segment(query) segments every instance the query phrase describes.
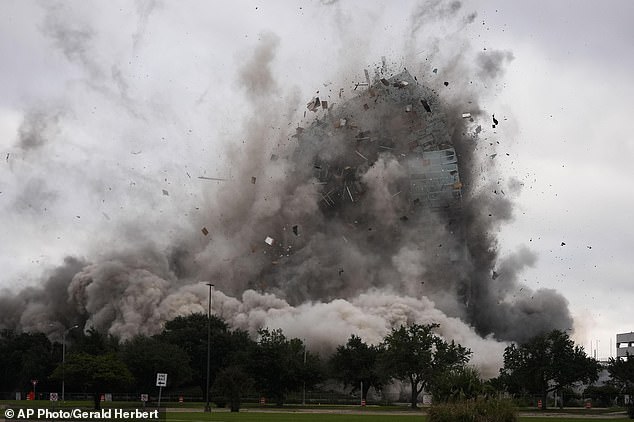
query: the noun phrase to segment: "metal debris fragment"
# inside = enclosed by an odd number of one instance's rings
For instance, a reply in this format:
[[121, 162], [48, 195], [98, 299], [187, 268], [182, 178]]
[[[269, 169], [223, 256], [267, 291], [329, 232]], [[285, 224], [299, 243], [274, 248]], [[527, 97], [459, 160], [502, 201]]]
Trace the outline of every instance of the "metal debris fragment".
[[252, 184], [256, 184], [256, 177], [251, 177], [251, 182]]
[[314, 97], [307, 105], [308, 110], [311, 111], [316, 112], [319, 107], [320, 107], [321, 103], [319, 97]]
[[167, 190], [163, 189], [162, 188], [162, 192], [164, 196], [169, 196], [169, 192]]
[[431, 113], [431, 108], [427, 101], [425, 99], [421, 99], [420, 101], [424, 108], [427, 112]]
[[382, 85], [389, 86], [389, 81], [387, 79], [383, 78], [380, 79], [380, 81], [384, 84]]
[[271, 246], [273, 245], [274, 241], [274, 239], [268, 236], [265, 239], [265, 243]]
[[203, 235], [207, 236], [209, 233], [208, 229], [205, 227], [204, 226], [201, 230], [201, 231], [203, 234]]
[[412, 110], [412, 106], [413, 105], [410, 104], [406, 105], [405, 110], [405, 112], [411, 112]]
[[198, 176], [198, 179], [206, 180], [219, 181], [227, 181], [227, 179], [221, 178], [215, 178], [203, 176]]
[[368, 161], [367, 157], [366, 157], [357, 150], [355, 150], [355, 153], [365, 160]]
[[292, 230], [295, 236], [298, 236], [298, 225], [293, 225], [292, 228]]
[[471, 113], [462, 113], [462, 118], [471, 118]]

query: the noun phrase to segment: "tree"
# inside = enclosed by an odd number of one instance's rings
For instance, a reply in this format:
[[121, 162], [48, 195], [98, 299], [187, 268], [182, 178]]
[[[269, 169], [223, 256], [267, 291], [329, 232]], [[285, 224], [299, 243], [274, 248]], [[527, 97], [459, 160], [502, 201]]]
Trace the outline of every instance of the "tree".
[[191, 380], [192, 372], [189, 362], [189, 358], [184, 350], [178, 346], [170, 343], [163, 342], [156, 338], [151, 338], [143, 336], [137, 336], [122, 345], [120, 355], [122, 360], [130, 370], [135, 379], [135, 388], [140, 392], [147, 392], [155, 387], [156, 373], [160, 372], [169, 374], [169, 385], [173, 387], [181, 385]]
[[344, 387], [352, 386], [354, 390], [360, 387], [361, 383], [363, 383], [362, 399], [367, 399], [367, 394], [370, 387], [377, 389], [381, 389], [385, 381], [385, 376], [382, 375], [378, 364], [378, 360], [381, 348], [377, 346], [365, 344], [359, 336], [352, 335], [346, 344], [338, 346], [336, 351], [330, 359], [330, 368], [334, 378], [343, 382]]
[[465, 400], [476, 399], [484, 390], [484, 384], [480, 377], [479, 371], [476, 368], [464, 365], [453, 369], [439, 376], [431, 386], [430, 391], [433, 397], [434, 403], [443, 402], [455, 402]]
[[[619, 358], [609, 358], [608, 368], [612, 381], [622, 394], [628, 394], [630, 397], [630, 401], [634, 395], [634, 356], [627, 354], [625, 359]], [[634, 403], [630, 402], [628, 409], [629, 416], [634, 419]]]
[[117, 337], [100, 332], [93, 327], [89, 327], [85, 333], [80, 330], [71, 330], [67, 338], [73, 346], [67, 349], [67, 353], [70, 349], [73, 353], [86, 353], [92, 355], [98, 355], [118, 352], [120, 344]]
[[451, 371], [463, 366], [468, 362], [471, 352], [467, 349], [453, 341], [449, 344], [432, 331], [440, 326], [436, 324], [429, 324], [425, 325], [413, 324], [393, 329], [386, 337], [384, 341], [385, 352], [381, 356], [382, 365], [392, 377], [410, 384], [411, 388], [411, 407], [416, 409], [419, 394], [424, 390], [432, 390], [442, 377]]
[[84, 389], [92, 393], [94, 398], [94, 403], [95, 409], [100, 409], [100, 394], [108, 390], [114, 390], [127, 387], [134, 382], [133, 376], [125, 365], [115, 354], [93, 355], [85, 353], [76, 353], [66, 357], [65, 370], [61, 363], [54, 371], [50, 378], [61, 380], [64, 375], [67, 384]]
[[554, 391], [571, 386], [579, 382], [590, 383], [596, 381], [600, 368], [598, 362], [591, 358], [587, 357], [583, 348], [575, 345], [566, 332], [557, 330], [534, 337], [524, 344], [519, 345], [513, 344], [506, 347], [504, 354], [504, 366], [499, 373], [510, 393], [522, 393], [539, 394], [542, 399], [542, 409], [546, 408], [548, 393]]
[[[318, 356], [306, 351], [303, 342], [298, 338], [287, 339], [280, 329], [275, 330], [261, 329], [259, 333], [260, 338], [249, 360], [249, 370], [256, 382], [257, 387], [267, 396], [271, 398], [279, 406], [283, 405], [285, 397], [288, 392], [300, 389], [305, 384], [309, 389], [321, 380], [321, 368]], [[304, 363], [304, 353], [307, 358]]]
[[46, 380], [49, 375], [61, 359], [61, 348], [55, 348], [43, 333], [18, 333], [13, 330], [5, 329], [0, 332], [0, 391], [22, 390], [30, 386], [30, 381], [36, 378], [39, 382], [38, 388], [56, 388]]
[[240, 408], [242, 398], [245, 392], [249, 391], [253, 386], [254, 382], [240, 366], [230, 366], [220, 370], [217, 375], [212, 388], [215, 393], [220, 395], [230, 402], [230, 412], [238, 412]]
[[[189, 355], [189, 364], [192, 370], [192, 381], [200, 386], [202, 393], [206, 395], [207, 351], [207, 335], [208, 319], [207, 315], [198, 313], [182, 317], [178, 317], [165, 323], [164, 331], [155, 338], [159, 341], [177, 345]], [[212, 381], [221, 368], [240, 363], [245, 361], [251, 350], [255, 345], [246, 332], [239, 330], [230, 331], [227, 324], [221, 318], [211, 315], [210, 377]]]

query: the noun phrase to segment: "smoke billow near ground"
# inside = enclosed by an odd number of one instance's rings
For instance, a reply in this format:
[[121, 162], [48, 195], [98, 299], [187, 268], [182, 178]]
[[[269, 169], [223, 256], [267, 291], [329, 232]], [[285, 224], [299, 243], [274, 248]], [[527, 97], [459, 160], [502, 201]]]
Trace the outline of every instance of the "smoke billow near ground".
[[[203, 181], [217, 185], [217, 191], [206, 199], [205, 211], [185, 222], [191, 229], [166, 248], [122, 238], [118, 247], [90, 262], [73, 256], [43, 276], [38, 286], [0, 297], [0, 326], [56, 334], [60, 325], [82, 324], [126, 339], [138, 334], [156, 334], [166, 320], [192, 312], [206, 312], [208, 287], [200, 281], [214, 282], [213, 310], [233, 327], [247, 330], [254, 335], [260, 327], [282, 328], [287, 335], [306, 339], [309, 348], [327, 354], [354, 333], [375, 344], [396, 325], [411, 323], [440, 323], [440, 334], [472, 348], [474, 362], [486, 376], [495, 376], [507, 341], [521, 341], [545, 330], [572, 326], [566, 299], [551, 289], [532, 290], [518, 282], [522, 269], [535, 264], [537, 258], [526, 247], [507, 257], [499, 258], [495, 234], [499, 225], [512, 220], [513, 183], [501, 182], [494, 165], [495, 143], [482, 139], [491, 118], [478, 104], [478, 87], [498, 82], [512, 53], [492, 50], [471, 54], [438, 52], [438, 40], [429, 40], [427, 62], [416, 61], [407, 41], [404, 61], [417, 80], [405, 87], [377, 85], [372, 96], [368, 87], [347, 88], [342, 95], [332, 86], [317, 95], [331, 106], [308, 112], [304, 104], [311, 98], [280, 97], [281, 85], [272, 69], [281, 40], [271, 33], [262, 35], [252, 53], [237, 67], [236, 77], [249, 106], [244, 114], [238, 143], [228, 146], [225, 156], [231, 167], [231, 177], [225, 182]], [[402, 188], [407, 182], [407, 160], [417, 152], [400, 152], [413, 120], [427, 116], [419, 103], [407, 113], [403, 104], [388, 101], [387, 90], [412, 90], [423, 89], [434, 113], [442, 113], [450, 144], [457, 150], [463, 191], [459, 219], [413, 207]], [[17, 145], [25, 151], [36, 149], [51, 135], [62, 116], [59, 111], [40, 111], [26, 114]], [[475, 15], [461, 16], [459, 3], [432, 2], [412, 14], [412, 36], [424, 26], [423, 20], [453, 19], [467, 26]], [[329, 200], [315, 172], [326, 167], [349, 181], [353, 189]], [[369, 76], [375, 81], [401, 73], [405, 65], [369, 65]], [[54, 25], [45, 26], [62, 45], [64, 32]], [[84, 49], [78, 59], [98, 74]], [[451, 81], [453, 90], [443, 90], [443, 80]], [[287, 134], [270, 130], [274, 127], [288, 127]], [[379, 151], [376, 146], [387, 141], [392, 145]], [[462, 112], [471, 112], [473, 121], [461, 117]], [[442, 78], [432, 71], [440, 67]]]

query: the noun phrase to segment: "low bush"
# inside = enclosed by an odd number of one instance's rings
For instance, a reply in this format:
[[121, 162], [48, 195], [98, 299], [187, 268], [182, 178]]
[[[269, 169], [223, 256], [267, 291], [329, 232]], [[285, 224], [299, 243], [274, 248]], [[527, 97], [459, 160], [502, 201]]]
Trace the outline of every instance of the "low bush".
[[518, 422], [516, 409], [510, 401], [490, 399], [491, 400], [483, 400], [467, 401], [452, 403], [445, 403], [434, 405], [429, 409], [429, 422]]

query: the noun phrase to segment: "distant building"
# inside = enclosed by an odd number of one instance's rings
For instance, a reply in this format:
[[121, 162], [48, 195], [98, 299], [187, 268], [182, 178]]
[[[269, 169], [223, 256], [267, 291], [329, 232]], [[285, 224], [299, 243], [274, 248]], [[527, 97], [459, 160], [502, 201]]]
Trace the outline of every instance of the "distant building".
[[616, 334], [616, 347], [617, 357], [626, 357], [626, 354], [629, 353], [629, 355], [634, 356], [634, 331], [629, 333]]

